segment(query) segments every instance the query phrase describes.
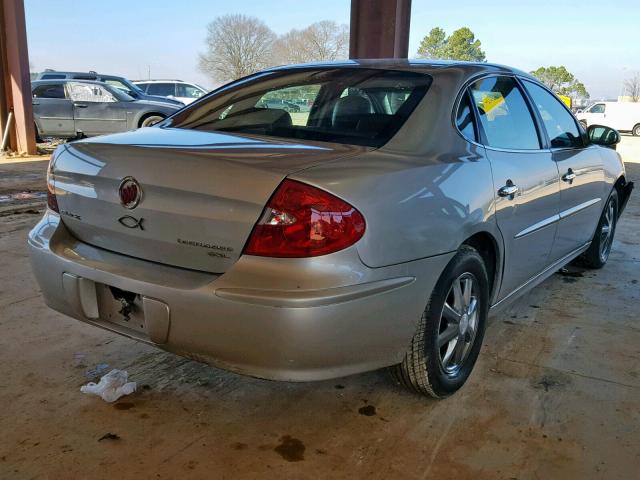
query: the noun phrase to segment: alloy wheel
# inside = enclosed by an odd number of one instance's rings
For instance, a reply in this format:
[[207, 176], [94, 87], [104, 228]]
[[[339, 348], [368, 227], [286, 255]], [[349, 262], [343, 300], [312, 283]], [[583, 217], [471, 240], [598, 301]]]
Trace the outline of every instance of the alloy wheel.
[[474, 343], [478, 329], [480, 305], [480, 294], [478, 281], [473, 274], [467, 272], [458, 277], [451, 286], [441, 313], [437, 342], [441, 367], [448, 376], [456, 376], [464, 364]]

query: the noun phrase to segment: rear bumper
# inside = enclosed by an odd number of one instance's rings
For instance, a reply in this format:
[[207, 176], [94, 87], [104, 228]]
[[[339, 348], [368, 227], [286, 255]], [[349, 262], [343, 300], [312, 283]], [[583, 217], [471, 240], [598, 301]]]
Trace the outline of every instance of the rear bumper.
[[[121, 255], [84, 244], [70, 235], [56, 214], [48, 212], [30, 233], [28, 242], [33, 268], [46, 302], [51, 308], [75, 318], [188, 357], [240, 373], [277, 380], [303, 381], [333, 378], [387, 366], [401, 361], [435, 282], [453, 254], [448, 254], [390, 267], [370, 269], [361, 263], [354, 248], [316, 259], [270, 259], [244, 256], [222, 276], [162, 265]], [[106, 319], [96, 298], [96, 290], [109, 286], [139, 294], [144, 316], [144, 329], [131, 329]]]

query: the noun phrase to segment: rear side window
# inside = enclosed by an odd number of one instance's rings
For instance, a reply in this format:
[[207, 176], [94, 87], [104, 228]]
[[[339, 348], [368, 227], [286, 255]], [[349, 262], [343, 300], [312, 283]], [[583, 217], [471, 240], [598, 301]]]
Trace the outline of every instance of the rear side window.
[[551, 148], [578, 148], [584, 146], [582, 138], [576, 122], [573, 117], [566, 109], [561, 102], [546, 90], [532, 82], [524, 80], [523, 82], [533, 101], [542, 119], [545, 128], [549, 137]]
[[75, 102], [85, 102], [108, 103], [117, 101], [111, 93], [99, 84], [79, 83], [70, 82], [68, 86], [71, 99]]
[[473, 141], [477, 141], [477, 138], [475, 130], [471, 105], [468, 93], [465, 92], [460, 102], [457, 113], [456, 120], [456, 124], [460, 132], [468, 139]]
[[541, 149], [539, 139], [533, 118], [525, 100], [515, 80], [510, 77], [489, 77], [478, 81], [472, 84], [470, 90], [479, 114], [479, 120], [485, 133], [488, 146], [506, 149], [531, 150]]
[[175, 96], [175, 85], [171, 83], [152, 83], [148, 85], [147, 92], [149, 95], [166, 96]]
[[33, 91], [33, 97], [36, 98], [65, 99], [65, 95], [64, 86], [61, 84], [49, 84], [47, 85], [40, 85], [36, 87]]
[[378, 147], [387, 142], [401, 127], [425, 94], [431, 82], [431, 77], [423, 73], [402, 71], [361, 68], [298, 68], [294, 69], [260, 73], [251, 79], [244, 79], [220, 89], [218, 93], [184, 110], [173, 119], [172, 127], [210, 131], [226, 131], [294, 139], [303, 139]]

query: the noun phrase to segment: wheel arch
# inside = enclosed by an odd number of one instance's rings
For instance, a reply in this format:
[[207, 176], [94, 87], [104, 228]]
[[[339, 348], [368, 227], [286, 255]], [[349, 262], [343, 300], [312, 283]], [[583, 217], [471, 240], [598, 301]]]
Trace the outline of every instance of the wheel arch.
[[151, 112], [146, 112], [139, 116], [137, 120], [137, 128], [141, 128], [143, 122], [148, 118], [152, 116], [158, 116], [164, 118], [162, 119], [166, 119], [168, 115], [162, 112], [156, 111], [149, 111]]
[[626, 178], [623, 172], [616, 181], [613, 188], [614, 188], [618, 195], [620, 203], [618, 207], [617, 217], [619, 218], [623, 212], [626, 206], [631, 193], [633, 189], [633, 182], [629, 183]]
[[477, 250], [484, 261], [488, 276], [490, 288], [490, 299], [495, 299], [499, 289], [501, 274], [501, 255], [497, 239], [489, 231], [479, 231], [468, 238], [461, 244], [472, 247]]

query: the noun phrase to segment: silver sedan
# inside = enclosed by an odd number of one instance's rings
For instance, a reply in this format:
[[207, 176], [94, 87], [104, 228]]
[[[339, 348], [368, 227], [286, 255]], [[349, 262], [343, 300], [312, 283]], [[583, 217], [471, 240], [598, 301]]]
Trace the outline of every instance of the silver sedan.
[[[152, 128], [60, 145], [50, 162], [48, 210], [28, 238], [34, 271], [48, 306], [77, 319], [231, 371], [277, 380], [298, 381], [327, 379], [389, 366], [403, 384], [417, 392], [443, 398], [458, 390], [468, 378], [479, 355], [488, 315], [514, 300], [571, 260], [596, 269], [606, 265], [617, 222], [633, 186], [615, 149], [618, 132], [595, 125], [585, 132], [564, 104], [542, 84], [524, 72], [489, 64], [400, 61], [366, 61], [284, 67], [261, 72], [220, 88]], [[282, 108], [283, 101], [306, 106], [295, 113]]]

